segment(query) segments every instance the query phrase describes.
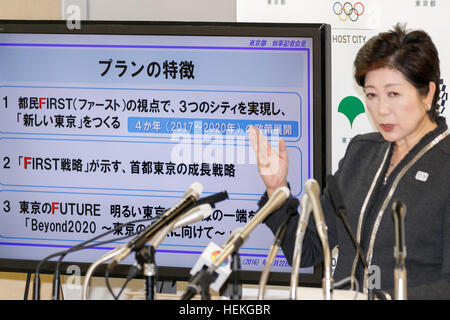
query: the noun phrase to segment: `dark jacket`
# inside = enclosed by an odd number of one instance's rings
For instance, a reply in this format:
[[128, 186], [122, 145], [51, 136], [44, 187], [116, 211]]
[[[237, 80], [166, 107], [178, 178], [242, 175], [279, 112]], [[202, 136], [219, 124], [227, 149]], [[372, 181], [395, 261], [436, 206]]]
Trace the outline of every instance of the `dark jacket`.
[[[380, 219], [379, 227], [374, 238], [371, 265], [378, 266], [381, 272], [381, 289], [391, 293], [394, 286], [393, 272], [395, 263], [394, 259], [395, 231], [392, 216], [392, 204], [395, 199], [403, 201], [406, 206], [405, 229], [407, 253], [406, 262], [408, 290], [408, 299], [450, 299], [450, 135], [444, 138], [425, 153], [409, 167], [395, 187], [394, 182], [401, 172], [422, 149], [448, 128], [443, 117], [438, 117], [438, 128], [425, 136], [404, 158], [384, 182], [392, 150], [392, 144], [384, 140], [380, 133], [372, 133], [356, 136], [350, 143], [336, 173], [334, 175], [342, 194], [347, 210], [347, 218], [353, 231], [356, 235], [361, 209], [378, 170], [381, 166], [379, 177], [374, 184], [361, 225], [361, 245], [366, 260], [375, 221], [390, 190], [394, 187], [395, 191]], [[320, 197], [327, 225], [330, 249], [338, 245], [339, 255], [333, 278], [336, 282], [350, 276], [355, 257], [355, 249], [343, 225], [334, 212], [327, 188]], [[322, 247], [315, 228], [312, 214], [303, 243], [302, 266], [313, 266], [323, 261]], [[266, 219], [265, 224], [275, 233], [279, 226], [293, 210], [298, 210], [298, 199], [291, 196], [284, 206]], [[298, 216], [289, 224], [282, 248], [287, 259], [291, 264], [298, 220]], [[362, 289], [364, 272], [359, 260], [355, 274]], [[267, 199], [266, 193], [259, 202], [259, 206], [263, 205]]]

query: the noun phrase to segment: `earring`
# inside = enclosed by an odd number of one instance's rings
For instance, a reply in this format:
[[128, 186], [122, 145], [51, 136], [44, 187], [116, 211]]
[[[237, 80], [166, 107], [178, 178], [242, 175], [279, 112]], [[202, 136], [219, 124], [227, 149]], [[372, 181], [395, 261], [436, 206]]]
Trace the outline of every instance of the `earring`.
[[429, 111], [431, 110], [431, 105], [429, 104], [426, 105], [426, 110]]

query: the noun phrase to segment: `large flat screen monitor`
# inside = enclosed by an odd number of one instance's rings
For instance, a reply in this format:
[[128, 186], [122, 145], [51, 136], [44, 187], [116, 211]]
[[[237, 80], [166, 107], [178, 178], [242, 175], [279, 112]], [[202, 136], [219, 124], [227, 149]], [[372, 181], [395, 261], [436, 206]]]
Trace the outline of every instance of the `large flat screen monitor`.
[[[226, 190], [230, 198], [217, 204], [209, 218], [169, 233], [156, 252], [159, 279], [187, 280], [191, 269], [208, 243], [223, 244], [234, 230], [244, 227], [258, 211], [257, 202], [265, 191], [248, 138], [248, 125], [257, 126], [274, 144], [282, 137], [287, 145], [290, 165], [288, 178], [293, 196], [302, 197], [306, 179], [315, 178], [321, 185], [330, 168], [330, 26], [323, 24], [189, 23], [105, 21], [82, 21], [78, 28], [70, 28], [65, 21], [0, 21], [0, 270], [33, 272], [37, 262], [52, 253], [66, 249], [131, 221], [142, 219], [153, 220], [180, 200], [187, 188], [195, 181], [204, 186], [202, 197]], [[274, 237], [267, 227], [261, 223], [240, 249], [241, 280], [250, 284], [258, 281]], [[84, 271], [104, 253], [130, 240], [122, 238], [143, 230], [150, 223], [141, 221], [116, 230], [111, 236], [121, 240], [72, 253], [65, 257], [65, 265], [77, 264]], [[289, 284], [291, 268], [280, 249], [273, 264], [269, 284]], [[306, 285], [320, 284], [320, 267], [301, 268], [300, 282]], [[114, 270], [123, 276], [136, 258], [132, 254]], [[42, 265], [42, 272], [53, 272], [53, 261]]]

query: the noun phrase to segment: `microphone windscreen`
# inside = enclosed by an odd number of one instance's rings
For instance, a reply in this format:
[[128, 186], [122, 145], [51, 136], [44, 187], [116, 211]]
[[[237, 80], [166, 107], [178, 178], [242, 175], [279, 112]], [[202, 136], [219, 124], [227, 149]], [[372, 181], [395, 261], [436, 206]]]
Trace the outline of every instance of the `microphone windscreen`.
[[184, 197], [189, 196], [194, 196], [196, 200], [197, 200], [203, 191], [203, 186], [202, 184], [198, 182], [194, 182], [185, 193]]

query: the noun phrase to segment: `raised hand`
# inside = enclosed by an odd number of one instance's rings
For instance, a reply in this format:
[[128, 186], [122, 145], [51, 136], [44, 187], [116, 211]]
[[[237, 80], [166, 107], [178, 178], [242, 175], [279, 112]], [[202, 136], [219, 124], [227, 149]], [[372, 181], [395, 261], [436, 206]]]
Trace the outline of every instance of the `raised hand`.
[[266, 187], [267, 194], [270, 197], [273, 192], [280, 187], [287, 186], [288, 161], [288, 157], [285, 143], [283, 139], [278, 139], [278, 152], [275, 151], [259, 129], [253, 126], [249, 126], [249, 138], [257, 159], [258, 170]]

